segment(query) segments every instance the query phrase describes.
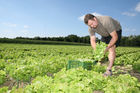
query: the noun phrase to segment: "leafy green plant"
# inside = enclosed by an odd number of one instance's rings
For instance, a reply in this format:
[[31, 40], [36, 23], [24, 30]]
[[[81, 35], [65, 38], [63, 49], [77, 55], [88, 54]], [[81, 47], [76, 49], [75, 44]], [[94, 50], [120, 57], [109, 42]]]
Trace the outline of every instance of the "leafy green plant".
[[99, 63], [95, 64], [97, 65], [93, 65], [92, 70], [96, 72], [103, 73], [105, 72], [107, 67], [105, 66], [101, 66], [101, 64]]
[[8, 91], [8, 87], [4, 87], [0, 88], [0, 93], [7, 93]]
[[6, 65], [6, 63], [4, 59], [0, 59], [0, 70], [4, 70], [4, 69]]
[[0, 85], [4, 83], [6, 78], [6, 72], [2, 70], [0, 70]]
[[42, 92], [51, 93], [92, 93], [97, 90], [102, 91], [106, 93], [139, 93], [140, 89], [140, 83], [136, 78], [131, 76], [127, 74], [123, 75], [119, 75], [118, 77], [112, 77], [104, 78], [101, 73], [100, 73], [93, 71], [89, 71], [82, 68], [79, 68], [67, 70], [64, 68], [59, 72], [54, 75], [54, 78], [46, 76], [41, 76], [37, 77], [32, 81], [31, 85], [26, 86], [25, 91], [25, 92], [30, 93], [44, 93]]
[[[0, 49], [2, 50], [0, 54], [0, 70], [5, 73], [4, 74], [0, 74], [1, 79], [0, 79], [3, 83], [6, 80], [4, 78], [7, 74], [10, 79], [19, 81], [23, 83], [24, 83], [25, 81], [32, 83], [26, 86], [23, 86], [27, 88], [20, 88], [16, 89], [16, 87], [11, 90], [7, 91], [13, 93], [21, 93], [25, 91], [27, 91], [24, 93], [43, 93], [41, 92], [51, 93], [93, 93], [94, 90], [104, 91], [102, 92], [109, 93], [111, 89], [111, 93], [117, 93], [119, 90], [119, 93], [139, 93], [140, 85], [138, 81], [134, 77], [126, 75], [118, 76], [114, 76], [106, 78], [105, 79], [102, 75], [106, 67], [98, 64], [99, 65], [94, 65], [92, 70], [88, 71], [81, 68], [67, 70], [63, 67], [65, 67], [68, 60], [76, 60], [81, 59], [81, 61], [87, 62], [91, 62], [96, 59], [98, 61], [100, 61], [103, 56], [102, 57], [103, 51], [100, 55], [100, 52], [98, 53], [100, 50], [104, 51], [103, 46], [97, 44], [97, 52], [95, 50], [93, 53], [93, 49], [89, 46], [70, 46], [58, 45], [60, 46], [54, 45], [32, 45], [24, 44], [26, 45], [18, 44], [1, 44]], [[139, 70], [140, 50], [140, 48], [133, 47], [118, 47], [116, 53], [117, 51], [116, 59], [114, 63], [114, 65], [133, 65], [133, 69], [135, 70]], [[50, 76], [46, 73], [50, 73], [53, 74], [53, 77], [47, 77]], [[30, 82], [30, 78], [35, 79], [31, 82]], [[49, 76], [44, 76], [47, 75]]]
[[137, 61], [139, 62], [137, 62], [132, 65], [133, 69], [134, 70], [140, 73], [140, 60]]
[[103, 84], [105, 84], [105, 80], [102, 79], [104, 79], [101, 74], [98, 73], [93, 71], [89, 72], [90, 71], [85, 70], [82, 68], [77, 68], [75, 69], [71, 69], [69, 70], [63, 69], [59, 72], [55, 74], [53, 79], [50, 77], [45, 76], [41, 77], [36, 77], [36, 79], [30, 84], [32, 85], [28, 85], [25, 89], [26, 92], [32, 92], [30, 93], [34, 92], [41, 93], [45, 92], [50, 93], [88, 93], [86, 92], [91, 93], [94, 91], [92, 90], [101, 90], [103, 88]]
[[136, 78], [129, 76], [131, 75], [126, 74], [124, 75], [120, 75], [117, 77], [112, 79], [108, 79], [108, 83], [106, 87], [103, 89], [105, 92], [106, 93], [139, 93], [140, 89], [140, 84]]
[[101, 61], [102, 58], [104, 58], [104, 52], [107, 46], [108, 45], [103, 42], [99, 42], [101, 43], [96, 43], [96, 50], [93, 51], [93, 59], [99, 61], [97, 62]]

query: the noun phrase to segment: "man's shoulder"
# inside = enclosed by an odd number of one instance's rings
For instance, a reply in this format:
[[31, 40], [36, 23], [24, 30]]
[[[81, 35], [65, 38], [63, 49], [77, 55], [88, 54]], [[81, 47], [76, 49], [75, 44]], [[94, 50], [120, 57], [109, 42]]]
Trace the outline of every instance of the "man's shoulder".
[[102, 21], [105, 20], [109, 20], [113, 18], [109, 16], [96, 16], [97, 18], [98, 19]]

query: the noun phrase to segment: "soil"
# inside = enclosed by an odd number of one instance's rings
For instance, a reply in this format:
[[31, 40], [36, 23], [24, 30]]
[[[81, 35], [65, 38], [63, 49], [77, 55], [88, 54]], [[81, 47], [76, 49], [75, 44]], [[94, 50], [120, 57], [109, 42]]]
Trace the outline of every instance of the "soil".
[[[132, 65], [127, 65], [125, 66], [113, 66], [114, 68], [113, 75], [116, 76], [120, 75], [121, 74], [130, 74], [132, 76], [136, 77], [140, 83], [140, 72], [134, 71], [132, 67]], [[103, 65], [108, 65], [108, 62], [104, 62], [100, 64], [102, 65], [105, 66]]]
[[18, 85], [16, 81], [8, 76], [7, 75], [5, 83], [1, 85], [0, 84], [0, 88], [4, 87], [8, 87], [9, 91], [10, 90], [14, 87], [13, 86], [19, 87], [17, 88], [22, 88], [29, 84], [30, 83], [24, 82], [20, 82]]

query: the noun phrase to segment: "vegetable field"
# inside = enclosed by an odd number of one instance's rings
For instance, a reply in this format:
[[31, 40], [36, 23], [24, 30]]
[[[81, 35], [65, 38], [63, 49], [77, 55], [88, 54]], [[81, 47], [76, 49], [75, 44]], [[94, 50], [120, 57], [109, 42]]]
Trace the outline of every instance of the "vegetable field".
[[107, 57], [103, 60], [98, 60], [102, 62], [95, 64], [97, 65], [93, 65], [91, 70], [87, 70], [82, 68], [83, 67], [78, 68], [74, 68], [69, 70], [66, 69], [67, 63], [70, 60], [87, 59], [92, 60], [94, 55], [95, 55], [91, 46], [58, 45], [46, 45], [24, 44], [0, 44], [0, 93], [56, 93], [140, 93], [140, 48], [138, 47], [118, 47], [116, 53], [116, 58], [113, 69], [113, 76], [109, 77], [103, 77], [103, 75], [101, 75], [105, 72], [108, 62]]

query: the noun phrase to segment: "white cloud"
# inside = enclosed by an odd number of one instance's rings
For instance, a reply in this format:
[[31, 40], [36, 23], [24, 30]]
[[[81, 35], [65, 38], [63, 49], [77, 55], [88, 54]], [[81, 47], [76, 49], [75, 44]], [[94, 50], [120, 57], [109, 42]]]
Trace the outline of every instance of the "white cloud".
[[[136, 13], [127, 12], [123, 12], [122, 15], [131, 16], [136, 16]], [[140, 2], [138, 2], [134, 10], [136, 10], [133, 12], [140, 12]]]
[[136, 6], [135, 11], [140, 12], [140, 1]]
[[[102, 14], [94, 12], [95, 13], [90, 13], [96, 16], [104, 16]], [[84, 21], [84, 19], [85, 15], [82, 16], [78, 18], [80, 21]]]
[[79, 18], [80, 21], [84, 21], [84, 19], [85, 15], [84, 15], [80, 17]]
[[90, 13], [96, 16], [105, 16], [99, 13], [93, 12], [95, 13]]
[[11, 27], [17, 27], [17, 24], [9, 23], [10, 22], [6, 23], [1, 23], [4, 25]]
[[136, 16], [136, 14], [134, 13], [127, 12], [123, 12], [122, 15], [131, 16]]
[[28, 25], [24, 25], [25, 30], [26, 28], [30, 28], [30, 26]]

